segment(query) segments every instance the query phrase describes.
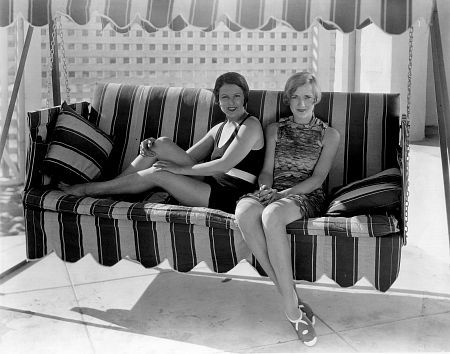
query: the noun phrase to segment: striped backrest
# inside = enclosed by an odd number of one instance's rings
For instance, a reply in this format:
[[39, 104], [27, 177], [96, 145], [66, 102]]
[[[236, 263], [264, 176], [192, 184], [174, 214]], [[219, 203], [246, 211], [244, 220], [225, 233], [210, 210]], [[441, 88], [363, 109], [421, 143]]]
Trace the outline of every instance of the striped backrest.
[[[329, 192], [334, 188], [370, 176], [390, 167], [398, 167], [397, 158], [397, 151], [399, 140], [399, 123], [400, 115], [399, 106], [400, 98], [399, 94], [357, 93], [323, 92], [321, 101], [315, 107], [315, 115], [339, 131], [341, 139], [340, 144], [333, 167], [330, 172], [327, 182], [327, 188]], [[264, 126], [273, 121], [278, 121], [280, 117], [285, 117], [291, 115], [290, 109], [282, 102], [282, 92], [276, 91], [252, 91], [249, 98], [248, 111], [259, 117]]]
[[[185, 150], [201, 138], [211, 127], [224, 120], [224, 115], [216, 103], [211, 90], [175, 87], [159, 87], [128, 85], [111, 83], [97, 85], [92, 103], [91, 120], [95, 121], [101, 129], [114, 138], [114, 145], [110, 158], [117, 163], [111, 166], [108, 173], [112, 176], [116, 175], [134, 159], [138, 152], [140, 141], [147, 137], [168, 136]], [[315, 107], [316, 115], [338, 130], [341, 135], [341, 141], [334, 164], [328, 179], [328, 190], [374, 174], [388, 168], [397, 167], [397, 150], [399, 135], [399, 94], [338, 93], [323, 92], [321, 101]], [[248, 112], [259, 118], [264, 126], [291, 114], [289, 107], [282, 102], [282, 91], [251, 90], [247, 106]]]
[[213, 94], [210, 90], [173, 87], [154, 87], [110, 83], [97, 85], [92, 103], [91, 116], [102, 130], [113, 137], [114, 145], [110, 157], [111, 161], [116, 161], [105, 172], [107, 176], [115, 176], [133, 160], [138, 153], [140, 143], [144, 138], [166, 136], [172, 139], [183, 149], [187, 149], [202, 137], [211, 127], [224, 119], [224, 115], [218, 106], [214, 104]]
[[[96, 85], [89, 120], [97, 125], [114, 139], [114, 145], [106, 171], [106, 177], [114, 177], [133, 160], [138, 153], [140, 141], [147, 137], [168, 136], [185, 150], [201, 138], [212, 126], [224, 120], [224, 114], [214, 102], [212, 91], [207, 89], [182, 88], [178, 87], [156, 87], [109, 83]], [[315, 107], [316, 115], [338, 130], [341, 135], [341, 141], [333, 167], [329, 175], [327, 186], [328, 192], [334, 188], [374, 174], [388, 168], [397, 167], [397, 150], [399, 138], [399, 102], [400, 98], [398, 94], [380, 94], [324, 92], [321, 100]], [[28, 113], [31, 143], [27, 163], [28, 170], [26, 188], [48, 184], [50, 180], [38, 172], [47, 149], [47, 142], [60, 108], [56, 107]], [[259, 118], [264, 126], [291, 114], [289, 107], [282, 102], [282, 91], [252, 90], [249, 94], [247, 109], [251, 114]], [[88, 115], [88, 104], [84, 102], [73, 106], [84, 116]]]
[[340, 132], [341, 139], [333, 167], [329, 174], [328, 192], [334, 188], [372, 175], [386, 169], [398, 166], [397, 156], [399, 143], [400, 111], [400, 94], [352, 93], [324, 93], [321, 100], [315, 110], [316, 114]]

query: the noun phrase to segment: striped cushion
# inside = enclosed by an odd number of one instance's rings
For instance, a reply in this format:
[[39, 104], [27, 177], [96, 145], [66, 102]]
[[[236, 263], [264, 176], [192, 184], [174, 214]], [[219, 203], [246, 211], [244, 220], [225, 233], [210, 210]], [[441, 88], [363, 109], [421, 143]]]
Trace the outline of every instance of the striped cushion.
[[371, 213], [374, 214], [383, 214], [387, 212], [392, 212], [399, 208], [401, 199], [402, 189], [401, 184], [402, 182], [399, 168], [392, 168], [366, 178], [351, 183], [339, 189], [332, 195], [332, 199], [327, 209], [326, 215], [331, 216], [348, 216]]
[[70, 184], [88, 182], [100, 176], [103, 167], [112, 149], [113, 145], [111, 138], [101, 130], [94, 126], [87, 120], [78, 114], [64, 103], [61, 111], [57, 119], [55, 127], [52, 134], [47, 153], [43, 161], [42, 172], [49, 175], [54, 179], [60, 181]]
[[[130, 203], [106, 199], [82, 198], [67, 195], [59, 191], [32, 189], [25, 192], [24, 196], [27, 231], [27, 255], [29, 259], [40, 258], [54, 250], [64, 261], [76, 262], [89, 252], [102, 265], [112, 265], [127, 257], [136, 260], [146, 267], [155, 267], [166, 258], [177, 271], [190, 271], [194, 266], [203, 261], [215, 272], [227, 272], [249, 255], [249, 251], [234, 220], [233, 215], [206, 208], [193, 208], [153, 203]], [[324, 274], [342, 286], [351, 286], [364, 276], [380, 291], [386, 291], [397, 278], [402, 244], [396, 221], [393, 217], [379, 216], [359, 216], [351, 218], [331, 217], [296, 221], [288, 225], [287, 230], [290, 243], [295, 280], [317, 281]], [[263, 274], [261, 268], [257, 266], [258, 271]]]
[[[51, 130], [50, 127], [54, 127], [59, 114], [61, 110], [60, 106], [34, 111], [26, 113], [28, 117], [29, 139], [30, 143], [28, 147], [26, 166], [26, 179], [24, 189], [26, 190], [34, 186], [48, 186], [51, 182], [51, 178], [45, 174], [42, 173], [42, 168], [43, 160], [47, 153], [51, 134]], [[70, 105], [76, 112], [87, 119], [89, 118], [89, 108], [90, 104], [87, 102], [79, 102]]]
[[144, 221], [95, 217], [69, 213], [60, 213], [28, 208], [25, 212], [25, 216], [27, 228], [27, 254], [29, 259], [39, 258], [53, 251], [65, 261], [75, 262], [90, 253], [100, 264], [110, 266], [115, 264], [124, 258], [136, 260], [146, 267], [154, 267], [166, 259], [176, 270], [185, 272], [189, 271], [200, 262], [204, 261], [210, 269], [216, 272], [224, 272], [228, 271], [237, 265], [239, 261], [248, 257], [250, 252], [240, 234], [235, 230], [191, 224], [183, 224], [164, 221]]
[[301, 236], [322, 236], [363, 238], [366, 237], [378, 237], [391, 235], [400, 231], [397, 220], [394, 216], [380, 215], [357, 215], [352, 217], [321, 217], [306, 219], [302, 219], [295, 221], [287, 226], [287, 232]]
[[[52, 190], [31, 189], [25, 193], [24, 200], [27, 207], [52, 211], [112, 219], [160, 222], [170, 222], [182, 224], [188, 224], [238, 230], [238, 226], [233, 215], [218, 210], [200, 207], [190, 207], [152, 202], [128, 202], [109, 199], [102, 199], [87, 197], [78, 197], [66, 194], [60, 191]], [[287, 233], [294, 233], [298, 235], [309, 236], [362, 237], [379, 237], [399, 232], [398, 222], [394, 216], [372, 215], [359, 215], [351, 218], [341, 217], [322, 217], [299, 220], [295, 221], [287, 226]]]
[[[393, 234], [382, 237], [359, 238], [349, 237], [333, 237], [305, 236], [292, 233], [289, 238], [291, 250], [294, 279], [313, 282], [321, 279], [323, 275], [335, 281], [339, 286], [344, 287], [352, 286], [362, 278], [368, 281], [378, 290], [385, 291], [393, 284], [399, 274], [401, 257], [401, 250], [403, 245], [401, 235]], [[265, 275], [264, 271], [254, 256], [250, 261], [260, 274]]]

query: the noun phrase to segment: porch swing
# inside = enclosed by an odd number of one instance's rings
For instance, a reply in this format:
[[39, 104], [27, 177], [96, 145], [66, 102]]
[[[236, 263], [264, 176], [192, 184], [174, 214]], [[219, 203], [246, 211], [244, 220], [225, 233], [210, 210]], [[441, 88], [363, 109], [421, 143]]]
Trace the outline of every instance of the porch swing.
[[[231, 214], [209, 209], [205, 217], [198, 209], [170, 205], [170, 213], [164, 203], [168, 200], [151, 199], [132, 203], [104, 199], [78, 198], [48, 188], [52, 178], [39, 174], [39, 167], [47, 152], [51, 130], [62, 110], [60, 106], [50, 107], [47, 99], [47, 109], [29, 113], [31, 143], [28, 158], [28, 175], [25, 187], [24, 203], [27, 226], [27, 250], [29, 259], [38, 259], [53, 250], [65, 261], [76, 261], [91, 252], [102, 265], [111, 265], [125, 257], [135, 259], [147, 267], [157, 266], [166, 256], [175, 270], [188, 271], [200, 261], [204, 261], [216, 272], [228, 271], [245, 258], [263, 275], [263, 271], [254, 258], [250, 256]], [[414, 30], [411, 22], [409, 29], [407, 98], [406, 113], [399, 117], [399, 96], [394, 94], [367, 94], [324, 92], [323, 105], [316, 108], [330, 116], [329, 108], [345, 102], [343, 113], [352, 111], [352, 100], [374, 106], [379, 103], [387, 111], [380, 118], [380, 125], [392, 131], [382, 132], [388, 152], [383, 152], [381, 167], [388, 169], [396, 166], [397, 160], [401, 171], [401, 207], [396, 219], [393, 215], [355, 215], [338, 218], [326, 216], [312, 220], [300, 220], [288, 225], [287, 233], [291, 236], [294, 276], [298, 280], [316, 281], [324, 274], [342, 286], [352, 286], [363, 276], [381, 291], [386, 291], [396, 279], [399, 271], [401, 249], [406, 243], [408, 229], [409, 185], [409, 151], [412, 67]], [[143, 101], [129, 102], [131, 97], [144, 97], [149, 100], [150, 94], [163, 97], [164, 102], [172, 100], [198, 111], [210, 109], [212, 121], [220, 118], [211, 107], [211, 97], [207, 89], [167, 88], [163, 91], [147, 86], [119, 85], [111, 83], [98, 85], [92, 103], [82, 102], [71, 105], [75, 111], [108, 134], [120, 131], [120, 126], [111, 126], [113, 118], [105, 119], [106, 107], [113, 102], [126, 102], [128, 115], [142, 107]], [[258, 91], [250, 91], [248, 111], [259, 117], [264, 125], [288, 113], [286, 107], [280, 106], [280, 92]], [[188, 22], [182, 15], [173, 13], [165, 25], [179, 31], [188, 23], [207, 30], [213, 29], [215, 22], [200, 21], [192, 8]], [[277, 21], [273, 16], [266, 21], [259, 17], [259, 25], [245, 26], [245, 20], [233, 21], [224, 13], [214, 14], [232, 29], [251, 28], [274, 29]], [[49, 73], [57, 71], [54, 64], [58, 49], [57, 37], [64, 43], [59, 17], [54, 15], [50, 47]], [[113, 150], [118, 145], [127, 145], [116, 156], [125, 156], [114, 172], [118, 173], [135, 152], [139, 139], [127, 138], [119, 143], [115, 140]], [[300, 27], [292, 19], [293, 14], [286, 8], [291, 4], [308, 4], [310, 12], [314, 6], [312, 2], [287, 2], [283, 19], [297, 30], [304, 30], [309, 20]], [[120, 23], [121, 17], [113, 18], [107, 8], [104, 15], [111, 20], [111, 26], [118, 31], [126, 31], [131, 26], [130, 15], [127, 21]], [[146, 20], [140, 19], [142, 27], [151, 31], [164, 27], [154, 19], [159, 16], [148, 12]], [[64, 47], [62, 47], [63, 62], [67, 102], [71, 102]], [[361, 175], [340, 179], [344, 184], [371, 177], [367, 168]], [[327, 28], [351, 30], [341, 24], [337, 27], [331, 19], [319, 21]], [[53, 103], [59, 103], [59, 78], [53, 81]], [[203, 5], [212, 3], [226, 7], [224, 1], [204, 1]], [[74, 18], [71, 7], [67, 7], [67, 16]], [[149, 117], [142, 117], [138, 124], [146, 125], [142, 122]], [[167, 106], [158, 108], [160, 115]], [[195, 112], [192, 121], [200, 119]], [[76, 226], [78, 232], [68, 230]], [[119, 116], [115, 110], [114, 121]], [[389, 138], [395, 143], [389, 145]], [[336, 19], [338, 10], [334, 8]], [[381, 168], [374, 172], [382, 173]]]

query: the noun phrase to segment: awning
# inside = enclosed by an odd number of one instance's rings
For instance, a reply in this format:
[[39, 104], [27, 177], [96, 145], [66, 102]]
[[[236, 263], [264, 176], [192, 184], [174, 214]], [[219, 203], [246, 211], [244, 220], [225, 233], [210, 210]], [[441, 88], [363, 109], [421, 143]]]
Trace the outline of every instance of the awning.
[[9, 26], [20, 14], [34, 26], [43, 26], [48, 24], [49, 14], [53, 17], [60, 14], [68, 17], [78, 24], [82, 25], [87, 23], [96, 16], [101, 16], [104, 24], [110, 23], [118, 32], [127, 32], [134, 22], [140, 24], [146, 31], [151, 32], [167, 27], [179, 31], [190, 25], [206, 31], [213, 30], [218, 23], [223, 22], [234, 32], [243, 28], [267, 30], [273, 29], [279, 23], [284, 23], [298, 31], [302, 31], [310, 27], [316, 19], [327, 28], [338, 28], [344, 32], [349, 32], [373, 22], [386, 32], [392, 34], [399, 34], [405, 31], [421, 17], [430, 24], [434, 0], [0, 0], [0, 27]]

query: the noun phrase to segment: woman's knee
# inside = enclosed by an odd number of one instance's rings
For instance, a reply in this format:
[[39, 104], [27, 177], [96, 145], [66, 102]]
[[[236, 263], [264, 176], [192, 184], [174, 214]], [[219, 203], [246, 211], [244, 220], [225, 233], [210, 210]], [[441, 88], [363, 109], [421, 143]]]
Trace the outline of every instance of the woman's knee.
[[235, 212], [235, 217], [238, 224], [241, 229], [248, 229], [253, 227], [256, 222], [261, 222], [262, 207], [253, 200], [242, 199], [242, 200], [238, 202]]
[[261, 217], [263, 225], [266, 228], [277, 227], [286, 225], [285, 218], [285, 211], [283, 207], [284, 206], [277, 205], [276, 203], [272, 203], [267, 206], [263, 211]]
[[163, 136], [154, 140], [153, 144], [151, 149], [158, 155], [159, 155], [169, 148], [173, 146], [174, 144], [174, 142], [170, 138]]

